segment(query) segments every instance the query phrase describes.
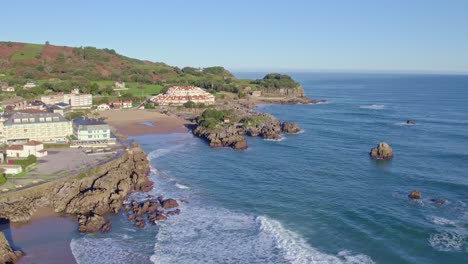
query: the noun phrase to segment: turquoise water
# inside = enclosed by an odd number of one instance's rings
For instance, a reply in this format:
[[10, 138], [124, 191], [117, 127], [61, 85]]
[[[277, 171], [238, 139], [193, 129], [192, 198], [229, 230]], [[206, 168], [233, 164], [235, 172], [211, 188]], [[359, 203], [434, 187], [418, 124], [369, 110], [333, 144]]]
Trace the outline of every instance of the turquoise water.
[[[257, 138], [247, 138], [250, 148], [244, 152], [227, 149], [211, 149], [202, 141], [188, 134], [150, 135], [135, 138], [149, 154], [153, 168], [151, 177], [157, 182], [153, 193], [186, 200], [188, 204], [182, 204], [182, 213], [157, 227], [147, 226], [142, 233], [125, 221], [125, 215], [115, 216], [113, 230], [109, 236], [86, 236], [75, 239], [70, 246], [80, 263], [96, 263], [96, 257], [103, 263], [125, 262], [130, 263], [398, 263], [468, 263], [468, 76], [329, 74], [296, 74], [292, 76], [302, 83], [307, 95], [313, 98], [328, 100], [328, 104], [312, 105], [261, 105], [258, 110], [274, 114], [282, 120], [296, 121], [303, 129], [303, 133], [296, 135], [285, 135], [281, 141], [268, 141]], [[389, 162], [375, 161], [368, 158], [369, 149], [381, 141], [389, 142], [395, 151], [395, 159]], [[422, 201], [410, 201], [406, 195], [412, 190], [421, 190], [423, 197]], [[430, 200], [442, 198], [446, 201], [444, 205], [436, 205]], [[416, 126], [406, 126], [406, 119], [416, 120]], [[239, 77], [260, 77], [263, 75], [249, 73]]]

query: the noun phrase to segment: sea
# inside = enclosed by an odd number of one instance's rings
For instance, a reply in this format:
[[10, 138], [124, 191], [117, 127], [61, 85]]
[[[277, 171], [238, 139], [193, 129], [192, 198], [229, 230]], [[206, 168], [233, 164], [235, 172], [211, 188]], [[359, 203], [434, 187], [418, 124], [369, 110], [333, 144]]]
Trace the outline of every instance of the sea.
[[[113, 217], [113, 229], [108, 235], [87, 235], [74, 238], [70, 246], [78, 263], [299, 263], [468, 263], [468, 76], [456, 75], [312, 73], [290, 73], [303, 87], [308, 97], [327, 101], [316, 105], [259, 105], [257, 111], [271, 113], [283, 121], [294, 121], [302, 127], [301, 134], [285, 135], [278, 142], [248, 137], [249, 150], [236, 151], [229, 148], [211, 149], [203, 140], [193, 137], [190, 133], [140, 136], [132, 138], [143, 146], [152, 165], [151, 176], [156, 184], [150, 194], [181, 199], [181, 214], [155, 226], [148, 225], [142, 230], [132, 226], [124, 213]], [[392, 161], [370, 160], [368, 151], [380, 142], [388, 142], [396, 155]], [[239, 78], [262, 78], [265, 73], [236, 73]], [[414, 190], [422, 192], [422, 200], [410, 200], [407, 195]], [[135, 194], [129, 199], [144, 199], [146, 195]], [[436, 204], [432, 199], [444, 199], [444, 205]], [[414, 120], [416, 125], [406, 125], [408, 119]]]

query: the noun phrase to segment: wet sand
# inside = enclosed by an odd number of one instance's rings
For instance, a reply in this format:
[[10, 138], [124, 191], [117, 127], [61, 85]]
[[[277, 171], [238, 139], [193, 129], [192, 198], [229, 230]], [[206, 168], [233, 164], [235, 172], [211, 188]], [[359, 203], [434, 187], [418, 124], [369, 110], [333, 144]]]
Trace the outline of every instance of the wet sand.
[[169, 116], [157, 112], [145, 110], [127, 110], [123, 111], [117, 110], [112, 110], [108, 111], [104, 111], [100, 112], [100, 116], [105, 117], [107, 123], [116, 129], [118, 133], [130, 136], [137, 136], [150, 134], [186, 133], [189, 130], [185, 126], [191, 123], [176, 116]]
[[71, 251], [70, 244], [72, 238], [78, 235], [77, 229], [77, 223], [73, 218], [61, 216], [55, 213], [50, 209], [40, 208], [28, 223], [17, 224], [12, 222], [9, 227], [4, 226], [2, 230], [5, 234], [14, 248], [22, 250], [26, 255], [20, 259], [18, 263], [24, 264], [35, 263], [51, 263], [49, 264], [77, 263]]

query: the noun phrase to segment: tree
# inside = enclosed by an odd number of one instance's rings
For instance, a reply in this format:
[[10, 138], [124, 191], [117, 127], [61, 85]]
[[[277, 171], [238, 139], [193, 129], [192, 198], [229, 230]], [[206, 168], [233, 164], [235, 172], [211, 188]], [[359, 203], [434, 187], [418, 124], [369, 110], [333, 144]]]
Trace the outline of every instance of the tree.
[[184, 107], [189, 108], [196, 108], [196, 103], [192, 101], [187, 101], [189, 102], [184, 103]]
[[47, 41], [46, 40], [45, 45], [50, 45], [49, 41]]

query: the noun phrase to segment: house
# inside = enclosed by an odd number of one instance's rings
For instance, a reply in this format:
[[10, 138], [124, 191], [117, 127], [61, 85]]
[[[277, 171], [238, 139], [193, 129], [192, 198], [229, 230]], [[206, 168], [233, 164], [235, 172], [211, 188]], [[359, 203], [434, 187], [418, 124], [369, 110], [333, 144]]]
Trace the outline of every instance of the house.
[[215, 103], [215, 97], [211, 94], [199, 87], [191, 86], [176, 86], [169, 88], [165, 94], [161, 94], [151, 98], [152, 102], [162, 106], [167, 105], [182, 105], [190, 101], [201, 104], [202, 103], [206, 105], [211, 105]]
[[230, 121], [230, 119], [226, 117], [224, 117], [223, 120], [224, 123], [229, 123]]
[[114, 89], [119, 89], [123, 90], [127, 88], [126, 87], [125, 82], [124, 82], [120, 80], [118, 81], [116, 81], [114, 85]]
[[250, 96], [256, 97], [260, 97], [262, 94], [262, 92], [258, 90], [254, 91], [253, 90], [250, 94], [252, 95]]
[[37, 84], [34, 82], [28, 82], [22, 87], [25, 89], [33, 88], [37, 87]]
[[30, 141], [22, 145], [13, 145], [6, 148], [6, 151], [7, 157], [20, 158], [26, 158], [30, 155], [36, 156], [38, 158], [43, 157], [47, 155], [47, 150], [44, 149], [43, 143], [36, 141]]
[[92, 118], [81, 117], [73, 120], [73, 135], [80, 141], [99, 141], [108, 140], [111, 138], [110, 129], [108, 124], [101, 120]]
[[107, 104], [101, 104], [97, 106], [97, 110], [99, 111], [103, 111], [110, 110], [110, 106]]
[[251, 91], [251, 87], [249, 86], [244, 86], [240, 89], [242, 89], [242, 91], [247, 92]]
[[0, 126], [1, 138], [4, 143], [25, 142], [33, 140], [44, 142], [60, 142], [67, 141], [67, 137], [72, 134], [72, 129], [71, 122], [64, 118], [61, 114], [55, 113], [22, 113], [16, 112], [7, 118], [5, 122], [0, 122]]
[[21, 173], [23, 170], [21, 165], [12, 165], [0, 164], [0, 170], [4, 171], [3, 172], [3, 174], [14, 175]]
[[133, 101], [129, 100], [125, 101], [122, 102], [122, 107], [123, 109], [127, 109], [132, 108], [133, 105]]
[[121, 109], [122, 107], [122, 101], [116, 101], [111, 103], [110, 102], [110, 107], [114, 109]]
[[4, 86], [1, 88], [3, 92], [15, 92], [15, 87], [11, 86]]

